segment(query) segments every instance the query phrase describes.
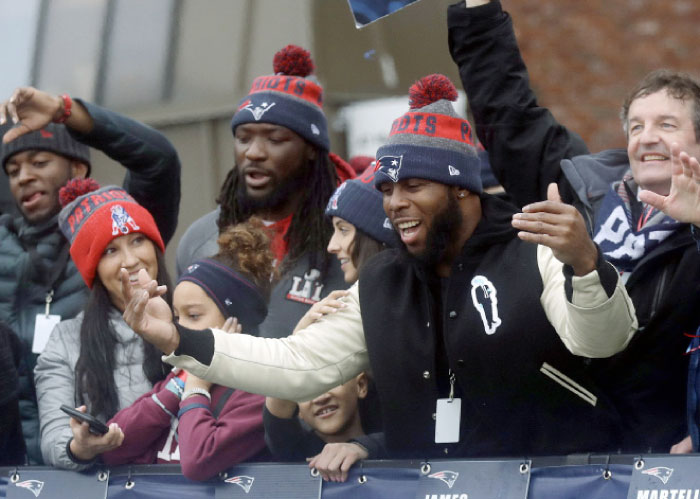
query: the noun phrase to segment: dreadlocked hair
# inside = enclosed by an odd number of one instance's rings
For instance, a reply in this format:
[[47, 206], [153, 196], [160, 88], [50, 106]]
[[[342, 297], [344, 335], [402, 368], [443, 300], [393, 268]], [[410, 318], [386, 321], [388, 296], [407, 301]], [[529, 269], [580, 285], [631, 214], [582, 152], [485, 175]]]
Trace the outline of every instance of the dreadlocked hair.
[[230, 226], [221, 231], [218, 241], [219, 251], [212, 259], [239, 271], [251, 280], [259, 289], [264, 298], [269, 301], [271, 287], [271, 278], [276, 278], [274, 263], [275, 257], [270, 248], [270, 241], [263, 223], [259, 218], [253, 216], [243, 223]]
[[[294, 213], [285, 238], [289, 251], [280, 269], [281, 274], [293, 265], [301, 255], [310, 254], [311, 265], [325, 274], [330, 262], [330, 256], [326, 251], [327, 243], [332, 234], [332, 225], [324, 213], [328, 200], [339, 183], [335, 167], [326, 154], [319, 150], [315, 160], [309, 160], [309, 170], [299, 207]], [[229, 171], [216, 200], [220, 207], [220, 213], [217, 223], [220, 233], [228, 226], [245, 222], [254, 214], [249, 211], [242, 209], [237, 202], [236, 194], [241, 178], [238, 173], [238, 169], [234, 167]]]

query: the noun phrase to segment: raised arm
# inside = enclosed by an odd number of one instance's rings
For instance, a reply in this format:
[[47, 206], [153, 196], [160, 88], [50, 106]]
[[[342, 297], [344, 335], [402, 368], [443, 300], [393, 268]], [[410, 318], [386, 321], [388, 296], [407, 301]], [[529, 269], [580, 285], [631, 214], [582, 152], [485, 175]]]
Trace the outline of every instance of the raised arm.
[[[540, 106], [530, 86], [529, 77], [517, 44], [510, 15], [502, 11], [499, 1], [468, 0], [469, 9], [462, 0], [448, 9], [449, 44], [451, 55], [459, 67], [460, 74], [474, 118], [478, 137], [488, 152], [491, 165], [497, 178], [519, 206], [546, 199], [547, 184], [561, 180], [560, 160], [589, 152], [581, 138], [558, 123], [548, 110]], [[568, 189], [560, 185], [564, 199], [568, 201]]]

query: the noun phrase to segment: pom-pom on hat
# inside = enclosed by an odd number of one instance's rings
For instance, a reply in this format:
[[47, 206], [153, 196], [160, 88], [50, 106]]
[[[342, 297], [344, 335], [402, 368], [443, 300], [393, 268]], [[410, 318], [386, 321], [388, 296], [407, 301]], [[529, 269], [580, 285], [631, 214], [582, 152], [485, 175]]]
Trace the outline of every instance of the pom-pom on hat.
[[383, 208], [382, 194], [373, 187], [374, 181], [374, 163], [370, 165], [358, 178], [346, 181], [338, 187], [329, 200], [325, 214], [330, 217], [336, 216], [352, 224], [359, 230], [376, 240], [390, 247], [398, 247], [399, 239]]
[[313, 75], [314, 65], [309, 52], [295, 45], [288, 45], [276, 53], [273, 60], [273, 75], [261, 76], [255, 79], [247, 96], [241, 100], [237, 111], [232, 120], [231, 125], [234, 134], [237, 126], [247, 123], [268, 123], [284, 126], [325, 151], [329, 151], [329, 141], [326, 118], [322, 109], [323, 89]]
[[[73, 139], [64, 125], [51, 123], [39, 130], [24, 134], [9, 143], [0, 143], [0, 160], [4, 170], [10, 157], [18, 153], [30, 150], [40, 150], [52, 152], [71, 159], [84, 163], [88, 168], [88, 177], [90, 173], [90, 152], [87, 146]], [[3, 129], [3, 135], [8, 129]]]
[[435, 74], [424, 77], [413, 85], [409, 91], [409, 111], [394, 121], [386, 144], [380, 147], [377, 152], [376, 172], [374, 181], [377, 188], [383, 183], [388, 181], [397, 182], [404, 179], [421, 178], [449, 185], [456, 185], [477, 193], [483, 192], [480, 174], [480, 162], [472, 137], [471, 127], [467, 121], [457, 116], [451, 103], [457, 99], [457, 92], [451, 81], [443, 75]]
[[142, 233], [147, 237], [164, 253], [165, 247], [155, 222], [150, 213], [140, 205], [122, 188], [115, 186], [100, 187], [98, 183], [92, 179], [71, 179], [59, 192], [59, 198], [63, 208], [59, 215], [59, 228], [71, 244], [70, 251], [71, 257], [88, 287], [92, 289], [97, 267], [105, 249], [113, 239], [134, 232]]

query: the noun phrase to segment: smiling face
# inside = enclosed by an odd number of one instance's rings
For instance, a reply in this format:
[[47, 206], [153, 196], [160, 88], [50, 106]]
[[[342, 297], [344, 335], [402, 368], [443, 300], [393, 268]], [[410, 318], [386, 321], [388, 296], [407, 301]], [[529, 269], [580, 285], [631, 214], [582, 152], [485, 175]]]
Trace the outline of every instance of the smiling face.
[[346, 283], [354, 283], [358, 278], [358, 272], [352, 260], [352, 252], [355, 239], [356, 229], [354, 225], [341, 218], [334, 216], [332, 219], [333, 228], [334, 232], [327, 246], [327, 251], [337, 257], [344, 273], [344, 279]]
[[639, 186], [662, 195], [668, 195], [671, 181], [671, 144], [676, 141], [682, 150], [691, 156], [700, 157], [700, 146], [697, 141], [692, 120], [693, 105], [691, 100], [683, 100], [672, 98], [665, 89], [636, 99], [629, 105], [628, 122], [628, 143], [627, 150], [634, 179]]
[[326, 442], [344, 442], [363, 434], [358, 407], [358, 400], [366, 397], [368, 380], [366, 374], [362, 373], [349, 381], [310, 401], [299, 404], [299, 416]]
[[114, 306], [121, 311], [125, 311], [122, 295], [120, 271], [122, 267], [128, 271], [131, 284], [136, 285], [138, 281], [138, 273], [140, 269], [145, 269], [151, 279], [156, 279], [158, 271], [158, 264], [156, 254], [156, 248], [153, 242], [141, 233], [131, 233], [114, 238], [106, 247], [96, 269], [97, 275], [107, 291]]
[[296, 200], [300, 198], [308, 168], [309, 161], [315, 157], [316, 151], [300, 136], [283, 126], [264, 123], [246, 123], [236, 127], [234, 135], [234, 151], [236, 163], [241, 180], [239, 193], [255, 211], [272, 211], [271, 219], [282, 217], [292, 213]]
[[210, 328], [220, 328], [224, 324], [225, 319], [219, 308], [200, 286], [190, 281], [181, 281], [174, 290], [173, 299], [174, 316], [181, 325], [190, 329], [199, 330]]
[[60, 204], [58, 198], [58, 193], [61, 187], [71, 178], [80, 176], [84, 177], [87, 172], [87, 166], [51, 152], [36, 150], [28, 150], [16, 154], [10, 157], [4, 166], [8, 177], [10, 189], [20, 211], [27, 221], [32, 224], [40, 223], [50, 218], [60, 211]]

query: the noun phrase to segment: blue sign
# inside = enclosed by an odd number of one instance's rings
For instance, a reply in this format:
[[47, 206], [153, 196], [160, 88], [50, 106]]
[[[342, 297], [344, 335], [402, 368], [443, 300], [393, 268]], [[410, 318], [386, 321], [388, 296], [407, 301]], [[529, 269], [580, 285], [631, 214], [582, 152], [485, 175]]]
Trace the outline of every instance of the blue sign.
[[473, 499], [478, 498], [501, 499], [527, 499], [530, 475], [530, 460], [472, 461], [435, 461], [423, 464], [415, 498], [420, 499]]
[[258, 464], [254, 465], [239, 465], [229, 470], [216, 485], [215, 492], [215, 499], [243, 498], [252, 499], [312, 499], [321, 497], [321, 477], [317, 474], [313, 476], [307, 464]]
[[356, 27], [360, 28], [383, 17], [387, 16], [419, 0], [348, 0], [352, 12], [355, 20]]
[[56, 469], [40, 469], [22, 468], [11, 472], [7, 484], [6, 495], [7, 499], [32, 499], [40, 497], [44, 499], [65, 499], [66, 497], [104, 499], [107, 497], [109, 471], [103, 471], [86, 473], [68, 472]]
[[632, 476], [627, 498], [632, 499], [700, 499], [700, 455], [667, 455], [656, 457], [640, 457], [634, 463]]

